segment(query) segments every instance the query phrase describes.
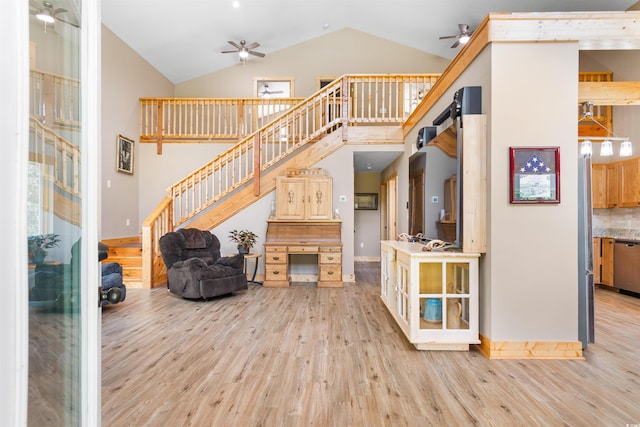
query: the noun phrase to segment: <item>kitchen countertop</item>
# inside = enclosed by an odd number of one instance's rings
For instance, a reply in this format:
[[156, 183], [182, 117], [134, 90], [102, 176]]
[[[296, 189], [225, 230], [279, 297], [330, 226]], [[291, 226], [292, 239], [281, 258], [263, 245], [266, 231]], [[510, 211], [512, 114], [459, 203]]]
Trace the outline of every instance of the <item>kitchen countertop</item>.
[[593, 228], [593, 237], [610, 238], [626, 240], [635, 240], [640, 241], [640, 230], [632, 229], [601, 228]]

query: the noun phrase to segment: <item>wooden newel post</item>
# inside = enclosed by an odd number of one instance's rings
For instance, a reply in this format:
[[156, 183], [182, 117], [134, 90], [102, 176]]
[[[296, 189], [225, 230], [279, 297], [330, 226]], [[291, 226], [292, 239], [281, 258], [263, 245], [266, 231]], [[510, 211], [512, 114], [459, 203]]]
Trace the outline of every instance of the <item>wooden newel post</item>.
[[253, 154], [254, 152], [253, 161], [254, 187], [254, 195], [259, 197], [260, 193], [260, 163], [261, 153], [260, 134], [259, 132], [254, 135], [253, 142]]

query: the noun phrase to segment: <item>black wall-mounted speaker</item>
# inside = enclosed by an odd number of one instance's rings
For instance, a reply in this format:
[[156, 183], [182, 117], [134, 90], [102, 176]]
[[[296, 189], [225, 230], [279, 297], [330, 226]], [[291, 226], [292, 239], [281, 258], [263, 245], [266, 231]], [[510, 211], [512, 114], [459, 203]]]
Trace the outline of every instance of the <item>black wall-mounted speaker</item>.
[[437, 127], [433, 126], [422, 127], [418, 132], [418, 136], [416, 142], [416, 147], [418, 150], [425, 146], [432, 139], [436, 137], [437, 131]]

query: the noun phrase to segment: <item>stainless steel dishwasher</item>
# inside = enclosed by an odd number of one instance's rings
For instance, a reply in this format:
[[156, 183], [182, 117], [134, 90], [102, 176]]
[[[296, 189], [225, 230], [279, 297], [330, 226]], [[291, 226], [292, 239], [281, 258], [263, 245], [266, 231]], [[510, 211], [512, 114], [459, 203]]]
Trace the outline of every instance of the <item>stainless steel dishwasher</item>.
[[618, 240], [616, 239], [614, 249], [614, 287], [620, 289], [640, 293], [640, 241]]

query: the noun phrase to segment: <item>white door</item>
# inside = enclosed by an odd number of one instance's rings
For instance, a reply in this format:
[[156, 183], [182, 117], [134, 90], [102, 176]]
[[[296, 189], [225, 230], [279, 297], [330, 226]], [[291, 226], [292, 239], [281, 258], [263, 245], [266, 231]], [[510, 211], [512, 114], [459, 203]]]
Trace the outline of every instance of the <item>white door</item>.
[[[100, 425], [100, 311], [98, 303], [100, 276], [97, 250], [98, 234], [98, 165], [100, 117], [99, 113], [100, 27], [99, 1], [82, 0], [70, 3], [64, 18], [79, 25], [55, 22], [55, 28], [36, 19], [27, 0], [11, 0], [4, 2], [0, 22], [0, 37], [3, 55], [1, 81], [4, 104], [14, 109], [1, 111], [5, 161], [15, 169], [10, 177], [2, 176], [12, 208], [2, 216], [2, 234], [12, 238], [3, 244], [18, 249], [2, 262], [13, 264], [2, 271], [15, 271], [9, 306], [1, 305], [0, 318], [5, 326], [0, 338], [6, 345], [0, 360], [5, 372], [0, 379], [0, 410], [7, 425], [46, 425], [51, 426]], [[72, 255], [72, 249], [80, 238], [83, 243], [80, 250]]]

